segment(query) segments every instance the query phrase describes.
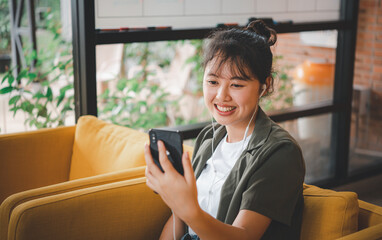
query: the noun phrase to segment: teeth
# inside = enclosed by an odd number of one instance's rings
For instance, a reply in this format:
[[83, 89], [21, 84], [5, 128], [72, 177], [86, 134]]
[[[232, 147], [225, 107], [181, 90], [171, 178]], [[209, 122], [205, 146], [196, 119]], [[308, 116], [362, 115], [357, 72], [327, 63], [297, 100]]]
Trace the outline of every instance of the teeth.
[[227, 112], [231, 111], [236, 107], [222, 107], [218, 105], [216, 105], [218, 110], [223, 112]]

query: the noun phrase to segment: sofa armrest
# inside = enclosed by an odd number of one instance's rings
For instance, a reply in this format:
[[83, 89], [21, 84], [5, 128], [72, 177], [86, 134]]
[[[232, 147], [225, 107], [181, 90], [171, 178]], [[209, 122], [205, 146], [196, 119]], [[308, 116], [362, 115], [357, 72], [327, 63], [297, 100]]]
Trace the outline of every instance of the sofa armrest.
[[359, 206], [359, 230], [382, 223], [382, 207], [373, 204], [360, 200], [358, 200]]
[[377, 225], [376, 225], [366, 228], [362, 230], [348, 235], [340, 238], [337, 239], [339, 240], [360, 240], [364, 239], [371, 240], [377, 240], [382, 239], [382, 223]]
[[142, 178], [132, 179], [78, 190], [28, 201], [16, 207], [12, 212], [9, 228], [8, 239], [26, 239], [30, 240], [37, 239], [123, 239], [158, 239], [162, 229], [171, 212], [158, 195], [146, 186], [146, 178]]
[[6, 239], [11, 212], [19, 205], [25, 202], [36, 199], [81, 189], [87, 188], [119, 181], [137, 178], [144, 177], [145, 173], [145, 166], [135, 168], [91, 177], [74, 180], [48, 186], [25, 191], [14, 194], [8, 197], [0, 206], [0, 239]]
[[360, 200], [358, 200], [359, 206], [359, 231], [348, 235], [338, 239], [342, 240], [353, 240], [364, 239], [373, 240], [382, 239], [382, 207]]
[[62, 127], [51, 129], [45, 129], [29, 132], [0, 135], [0, 151], [1, 155], [0, 166], [0, 203], [7, 197], [14, 193], [26, 190], [49, 185], [69, 180], [68, 179], [74, 138], [75, 126], [70, 127]]

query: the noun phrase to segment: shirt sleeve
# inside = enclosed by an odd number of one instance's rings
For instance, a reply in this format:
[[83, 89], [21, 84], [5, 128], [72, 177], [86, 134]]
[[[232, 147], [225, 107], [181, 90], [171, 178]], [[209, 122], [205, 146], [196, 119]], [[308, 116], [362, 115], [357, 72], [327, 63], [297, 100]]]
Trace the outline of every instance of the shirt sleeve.
[[290, 226], [292, 217], [298, 200], [302, 195], [303, 184], [305, 172], [305, 168], [301, 151], [298, 145], [292, 141], [288, 140], [282, 140], [270, 148], [263, 156], [261, 160], [261, 166], [252, 172], [250, 172], [251, 176], [249, 177], [247, 189], [243, 193], [240, 209], [245, 209], [257, 212], [274, 220]]

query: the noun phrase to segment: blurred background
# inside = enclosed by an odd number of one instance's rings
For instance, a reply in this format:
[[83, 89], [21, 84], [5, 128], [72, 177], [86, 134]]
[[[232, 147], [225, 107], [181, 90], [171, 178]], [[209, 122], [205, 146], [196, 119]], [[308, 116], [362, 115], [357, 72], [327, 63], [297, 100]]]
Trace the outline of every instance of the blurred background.
[[[38, 0], [25, 2], [23, 7], [19, 7], [20, 1], [0, 0], [0, 135], [63, 125], [74, 125], [76, 121], [75, 104], [72, 28], [72, 7], [69, 1]], [[202, 84], [203, 70], [202, 66], [203, 46], [207, 41], [202, 39], [155, 41], [143, 41], [138, 42], [103, 44], [97, 44], [95, 48], [96, 90], [96, 102], [98, 118], [112, 123], [145, 131], [152, 127], [185, 126], [206, 122], [210, 120], [202, 98]], [[382, 159], [382, 53], [382, 2], [377, 0], [359, 0], [352, 92], [350, 128], [349, 138], [345, 137], [342, 141], [349, 141], [347, 171], [349, 175], [381, 165]], [[305, 30], [279, 34], [277, 43], [272, 49], [274, 56], [275, 92], [261, 100], [261, 107], [270, 115], [299, 108], [333, 102], [337, 59], [338, 29], [312, 31]], [[336, 163], [333, 159], [332, 136], [332, 112], [278, 122], [294, 136], [302, 147], [307, 169], [306, 182], [313, 183], [336, 177]], [[281, 22], [293, 18], [293, 22], [304, 22], [309, 14], [308, 21], [325, 22], [327, 16], [334, 21], [340, 19], [341, 1], [253, 1], [241, 1], [252, 4], [260, 12], [259, 16], [277, 16]], [[96, 1], [96, 12], [95, 31], [113, 32], [116, 23], [107, 20], [112, 8], [119, 1]], [[123, 22], [131, 21], [134, 28], [151, 21], [161, 20], [165, 10], [150, 8], [141, 10], [142, 16], [151, 16], [150, 11], [163, 11], [154, 13], [151, 17], [143, 18], [127, 11], [113, 12]], [[238, 25], [244, 25], [251, 13], [240, 14], [240, 9], [230, 15], [224, 12], [230, 5], [230, 1], [214, 1], [221, 3], [224, 19], [238, 19]], [[207, 27], [211, 27], [213, 21], [206, 16], [213, 13], [187, 7], [189, 14], [199, 14], [207, 19]], [[178, 28], [195, 28], [188, 20], [186, 11], [184, 19], [175, 14], [165, 19], [183, 19]], [[17, 26], [17, 36], [12, 43], [12, 26]], [[187, 143], [192, 145], [194, 140], [190, 139]]]

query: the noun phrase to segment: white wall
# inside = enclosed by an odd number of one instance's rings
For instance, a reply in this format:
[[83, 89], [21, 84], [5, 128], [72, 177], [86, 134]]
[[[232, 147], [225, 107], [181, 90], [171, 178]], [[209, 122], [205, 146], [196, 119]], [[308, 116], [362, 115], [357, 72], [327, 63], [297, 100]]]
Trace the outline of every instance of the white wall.
[[277, 21], [282, 21], [291, 20], [295, 22], [317, 21], [330, 20], [338, 20], [340, 0], [95, 0], [95, 4], [96, 28], [144, 27], [151, 26], [170, 26], [174, 28], [192, 28], [213, 27], [220, 23], [236, 23], [243, 25], [247, 23], [249, 17], [271, 17]]

